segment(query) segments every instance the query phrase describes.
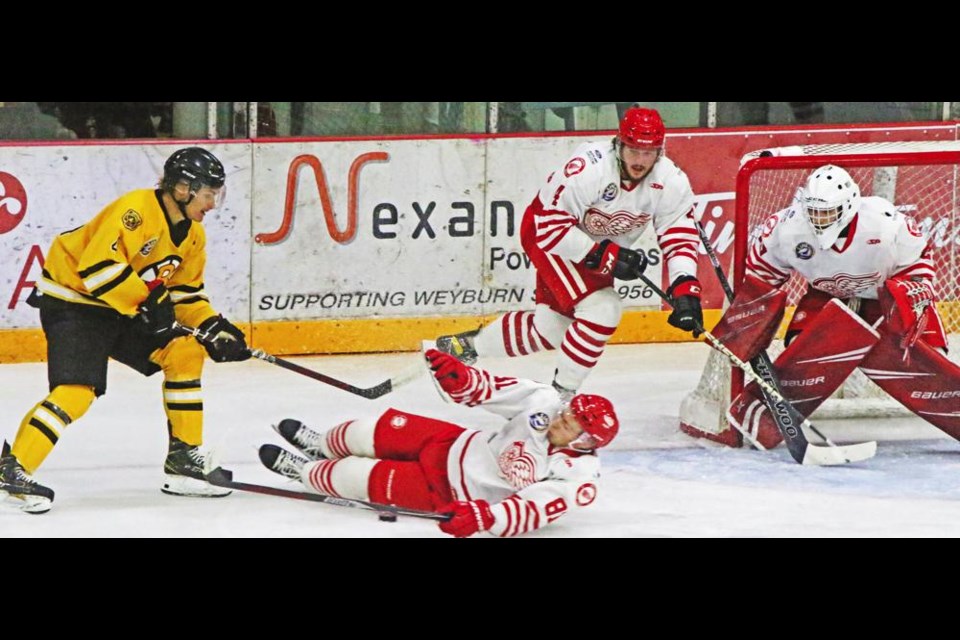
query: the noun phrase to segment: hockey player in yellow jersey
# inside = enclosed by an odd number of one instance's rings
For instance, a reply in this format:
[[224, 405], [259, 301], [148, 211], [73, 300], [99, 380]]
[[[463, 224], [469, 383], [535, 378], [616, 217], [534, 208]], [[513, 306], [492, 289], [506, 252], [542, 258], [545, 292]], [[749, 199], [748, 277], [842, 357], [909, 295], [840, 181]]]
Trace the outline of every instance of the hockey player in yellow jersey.
[[[218, 206], [225, 180], [224, 165], [212, 154], [198, 146], [177, 150], [167, 159], [159, 188], [133, 190], [111, 203], [86, 224], [56, 236], [48, 252], [42, 276], [30, 301], [40, 309], [41, 324], [47, 340], [49, 394], [29, 411], [21, 423], [11, 446], [5, 441], [0, 455], [0, 492], [19, 500], [21, 509], [32, 514], [49, 511], [55, 493], [31, 477], [68, 428], [88, 410], [95, 398], [106, 393], [108, 358], [113, 358], [147, 376], [163, 371], [162, 391], [170, 444], [164, 467], [165, 481], [161, 490], [167, 494], [215, 497], [230, 493], [207, 483], [203, 477], [201, 376], [206, 352], [216, 362], [245, 360], [251, 356], [242, 331], [215, 311], [204, 288], [206, 234], [202, 222], [207, 212]], [[216, 339], [202, 343], [173, 331], [174, 321], [200, 329]]]

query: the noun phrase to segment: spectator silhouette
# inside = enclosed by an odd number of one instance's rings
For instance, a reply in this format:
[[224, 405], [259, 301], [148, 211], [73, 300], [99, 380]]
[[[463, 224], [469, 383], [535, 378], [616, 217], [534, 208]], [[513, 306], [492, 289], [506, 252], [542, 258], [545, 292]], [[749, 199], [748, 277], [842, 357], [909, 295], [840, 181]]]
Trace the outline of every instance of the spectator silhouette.
[[0, 106], [0, 139], [9, 140], [76, 139], [77, 135], [66, 127], [55, 117], [42, 112], [36, 102], [2, 102]]

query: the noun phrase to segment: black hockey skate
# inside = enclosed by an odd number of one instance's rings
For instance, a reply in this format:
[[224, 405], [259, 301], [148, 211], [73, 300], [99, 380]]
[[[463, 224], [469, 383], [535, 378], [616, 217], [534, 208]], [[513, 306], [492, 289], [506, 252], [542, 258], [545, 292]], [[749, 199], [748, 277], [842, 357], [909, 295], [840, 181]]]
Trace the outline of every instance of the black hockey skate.
[[325, 434], [312, 430], [301, 422], [294, 419], [283, 419], [278, 425], [271, 425], [278, 434], [312, 460], [317, 460], [326, 458], [320, 445], [325, 438]]
[[302, 467], [310, 461], [286, 450], [276, 445], [270, 444], [265, 444], [260, 447], [258, 454], [262, 464], [272, 471], [291, 479], [300, 480], [300, 474]]
[[446, 353], [455, 357], [462, 362], [468, 365], [472, 365], [476, 363], [478, 355], [474, 345], [474, 340], [480, 329], [457, 334], [441, 336], [436, 339], [436, 348], [440, 351]]
[[173, 495], [201, 497], [221, 497], [231, 494], [231, 490], [209, 484], [205, 479], [206, 465], [206, 456], [197, 445], [190, 445], [172, 436], [164, 465], [165, 481], [161, 491], [166, 494]]
[[54, 495], [53, 490], [38, 483], [29, 475], [10, 450], [10, 445], [4, 441], [0, 455], [0, 491], [6, 494], [20, 510], [33, 514], [45, 513], [50, 510]]

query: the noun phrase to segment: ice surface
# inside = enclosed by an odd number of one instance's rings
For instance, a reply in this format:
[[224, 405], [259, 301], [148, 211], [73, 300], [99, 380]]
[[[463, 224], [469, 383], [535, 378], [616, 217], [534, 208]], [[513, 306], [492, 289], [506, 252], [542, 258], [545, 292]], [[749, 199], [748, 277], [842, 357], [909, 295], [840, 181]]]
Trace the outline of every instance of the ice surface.
[[[960, 536], [960, 444], [917, 418], [816, 422], [836, 443], [881, 438], [877, 456], [869, 461], [840, 467], [812, 467], [797, 465], [782, 447], [770, 452], [726, 448], [690, 438], [677, 430], [677, 409], [684, 394], [695, 387], [709, 349], [705, 344], [611, 345], [582, 390], [606, 395], [615, 403], [623, 425], [617, 442], [601, 452], [603, 471], [597, 503], [528, 536], [532, 537], [818, 537], [825, 536], [910, 537]], [[395, 523], [382, 523], [373, 512], [247, 493], [216, 499], [172, 497], [160, 493], [167, 436], [160, 392], [161, 374], [147, 378], [111, 361], [108, 391], [79, 422], [70, 426], [35, 478], [57, 492], [52, 511], [42, 516], [27, 515], [8, 508], [0, 510], [0, 537], [445, 537], [432, 522], [402, 517]], [[484, 411], [443, 403], [425, 375], [379, 399], [369, 401], [261, 361], [217, 364], [208, 361], [204, 375], [205, 443], [238, 480], [301, 489], [259, 465], [255, 449], [264, 442], [284, 443], [269, 425], [290, 416], [322, 431], [352, 417], [377, 413], [391, 406], [479, 428], [496, 428], [500, 419]], [[47, 393], [45, 364], [0, 365], [2, 397], [0, 436], [12, 441], [21, 417]], [[295, 362], [360, 386], [371, 386], [417, 362], [418, 353], [290, 358]], [[523, 358], [490, 358], [479, 363], [494, 372], [551, 380], [554, 354], [543, 353]]]

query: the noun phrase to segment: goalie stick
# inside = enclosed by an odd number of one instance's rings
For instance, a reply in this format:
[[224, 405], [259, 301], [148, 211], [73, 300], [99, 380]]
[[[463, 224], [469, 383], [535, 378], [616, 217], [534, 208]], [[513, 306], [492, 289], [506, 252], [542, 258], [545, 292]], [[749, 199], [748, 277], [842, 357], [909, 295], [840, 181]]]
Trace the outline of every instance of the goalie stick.
[[[760, 370], [765, 373], [760, 374], [730, 351], [723, 343], [698, 323], [696, 327], [697, 332], [702, 333], [707, 340], [760, 387], [771, 414], [782, 434], [789, 452], [797, 463], [812, 465], [836, 465], [860, 461], [873, 457], [876, 452], [876, 441], [843, 446], [832, 444], [825, 446], [819, 446], [808, 443], [801, 426], [811, 427], [810, 422], [789, 403], [775, 387], [768, 383], [763, 376], [773, 379], [772, 371], [761, 366]], [[673, 299], [642, 273], [638, 273], [639, 278], [659, 296], [673, 307]], [[740, 432], [758, 448], [764, 449], [758, 441], [741, 428]]]
[[[699, 221], [694, 221], [696, 228], [715, 273], [728, 301], [732, 304], [735, 294], [725, 274], [714, 249]], [[765, 349], [749, 361], [759, 375], [772, 386], [782, 395], [782, 390], [776, 377], [773, 373], [773, 365]], [[829, 446], [837, 446], [814, 425], [807, 420], [805, 424], [812, 432], [818, 436]], [[784, 415], [779, 401], [772, 399], [767, 399], [773, 401], [772, 405], [767, 402], [773, 416]], [[778, 429], [782, 424], [777, 420]], [[786, 437], [781, 427], [781, 433]]]
[[[785, 441], [789, 444], [786, 431], [788, 420], [796, 429], [796, 422], [789, 411], [781, 405], [790, 403], [783, 399], [783, 391], [780, 386], [780, 382], [773, 372], [773, 363], [765, 350], [761, 350], [750, 362], [757, 374], [780, 394], [781, 399], [777, 399], [764, 392], [764, 399]], [[698, 234], [718, 280], [728, 301], [732, 303], [735, 296], [715, 250], [702, 226], [698, 220], [693, 220]], [[830, 447], [838, 447], [835, 443], [818, 429], [806, 418], [800, 423], [817, 435]], [[860, 446], [871, 445], [876, 452], [876, 441], [862, 442]], [[814, 446], [807, 443], [806, 446]]]
[[[338, 379], [302, 366], [265, 352], [260, 349], [253, 349], [249, 351], [253, 357], [325, 383], [353, 394], [369, 399], [374, 399], [384, 396], [403, 384], [407, 383], [418, 376], [423, 371], [419, 363], [415, 368], [411, 367], [395, 376], [368, 388], [358, 387]], [[172, 328], [179, 333], [192, 336], [202, 343], [209, 343], [212, 339], [208, 333], [195, 328], [183, 325], [175, 321]]]
[[339, 506], [368, 510], [377, 512], [383, 520], [392, 520], [399, 516], [405, 516], [440, 521], [447, 521], [451, 519], [451, 514], [438, 513], [375, 503], [361, 500], [336, 497], [313, 493], [296, 491], [262, 485], [233, 481], [232, 472], [219, 467], [205, 474], [206, 481], [216, 486], [242, 491], [309, 501], [319, 502]]

